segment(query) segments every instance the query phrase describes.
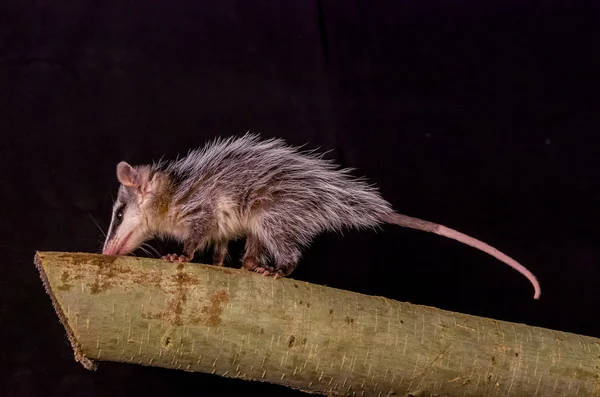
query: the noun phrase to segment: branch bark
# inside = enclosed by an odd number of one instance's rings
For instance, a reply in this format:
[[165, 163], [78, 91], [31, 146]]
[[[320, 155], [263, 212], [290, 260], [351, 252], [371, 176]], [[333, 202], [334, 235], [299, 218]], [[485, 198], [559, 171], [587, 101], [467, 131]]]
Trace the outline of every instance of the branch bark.
[[74, 350], [76, 360], [90, 370], [96, 369], [97, 361], [112, 361], [178, 369], [273, 383], [317, 394], [369, 396], [600, 396], [600, 339], [414, 305], [307, 283], [288, 278], [275, 280], [243, 270], [188, 263], [180, 264], [145, 258], [107, 256], [83, 253], [37, 252], [35, 262], [45, 287]]

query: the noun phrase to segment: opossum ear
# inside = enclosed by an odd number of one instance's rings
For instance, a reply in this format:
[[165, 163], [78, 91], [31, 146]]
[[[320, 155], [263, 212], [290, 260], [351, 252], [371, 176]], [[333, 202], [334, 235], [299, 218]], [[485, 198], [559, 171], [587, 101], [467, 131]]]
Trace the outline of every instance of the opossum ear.
[[138, 187], [140, 182], [140, 176], [138, 172], [130, 165], [126, 162], [122, 161], [117, 166], [117, 177], [120, 183], [125, 186], [132, 187]]

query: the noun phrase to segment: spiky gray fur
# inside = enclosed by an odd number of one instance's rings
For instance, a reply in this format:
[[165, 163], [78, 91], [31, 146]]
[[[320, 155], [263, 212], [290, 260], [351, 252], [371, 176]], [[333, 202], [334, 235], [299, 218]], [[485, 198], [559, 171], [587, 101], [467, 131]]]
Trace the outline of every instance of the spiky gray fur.
[[161, 162], [153, 165], [154, 172], [164, 172], [173, 181], [174, 187], [171, 201], [178, 204], [179, 217], [190, 223], [197, 238], [213, 234], [209, 229], [217, 226], [215, 217], [222, 200], [231, 203], [238, 219], [252, 219], [255, 225], [251, 232], [249, 246], [253, 244], [262, 246], [258, 262], [265, 262], [267, 254], [275, 263], [275, 269], [288, 273], [294, 268], [300, 256], [300, 249], [308, 244], [317, 235], [325, 231], [340, 231], [345, 228], [372, 228], [381, 223], [383, 216], [393, 212], [390, 204], [380, 196], [377, 190], [362, 179], [350, 176], [351, 169], [342, 169], [313, 151], [300, 151], [299, 147], [290, 146], [280, 139], [261, 139], [258, 134], [248, 133], [238, 138], [216, 139], [203, 147], [189, 152], [187, 156], [173, 162]]
[[197, 189], [180, 208], [181, 213], [190, 213], [224, 196], [240, 204], [239, 211], [243, 213], [251, 211], [252, 204], [258, 200], [269, 202], [267, 217], [271, 223], [296, 232], [298, 243], [306, 244], [317, 234], [327, 230], [339, 230], [345, 227], [373, 227], [381, 222], [381, 216], [392, 212], [391, 205], [381, 197], [377, 190], [362, 179], [349, 176], [350, 169], [342, 169], [312, 151], [300, 152], [298, 148], [287, 145], [280, 139], [261, 140], [258, 134], [248, 133], [240, 138], [216, 139], [202, 148], [191, 151], [187, 156], [164, 167], [164, 171], [178, 181], [179, 188], [172, 198], [177, 201]]

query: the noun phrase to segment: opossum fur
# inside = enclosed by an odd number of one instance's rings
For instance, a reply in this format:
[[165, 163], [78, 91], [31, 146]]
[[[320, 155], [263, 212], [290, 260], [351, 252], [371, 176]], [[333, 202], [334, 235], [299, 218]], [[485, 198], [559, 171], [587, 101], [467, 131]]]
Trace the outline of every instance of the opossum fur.
[[481, 250], [504, 262], [524, 275], [535, 287], [534, 299], [538, 299], [540, 295], [539, 283], [533, 274], [519, 263], [487, 244], [447, 227], [397, 213], [372, 185], [367, 184], [364, 179], [350, 176], [351, 169], [342, 169], [313, 151], [300, 151], [299, 147], [288, 146], [282, 139], [261, 139], [258, 134], [248, 133], [240, 137], [218, 138], [174, 161], [159, 161], [149, 165], [133, 166], [123, 161], [117, 165], [117, 178], [121, 184], [114, 204], [111, 222], [103, 250], [103, 254], [122, 255], [130, 253], [152, 238], [173, 238], [183, 244], [183, 255], [169, 255], [162, 257], [169, 260], [191, 261], [196, 251], [213, 246], [213, 264], [221, 266], [226, 255], [228, 241], [246, 236], [246, 246], [242, 261], [243, 268], [275, 277], [287, 277], [296, 267], [303, 249], [319, 234], [325, 231], [341, 231], [346, 228], [362, 229], [379, 227], [383, 222], [442, 235]]

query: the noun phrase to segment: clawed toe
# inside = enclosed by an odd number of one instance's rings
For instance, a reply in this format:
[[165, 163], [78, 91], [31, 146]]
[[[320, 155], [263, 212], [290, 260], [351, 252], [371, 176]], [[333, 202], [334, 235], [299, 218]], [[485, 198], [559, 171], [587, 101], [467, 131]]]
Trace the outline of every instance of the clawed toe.
[[190, 258], [184, 255], [172, 254], [167, 254], [169, 255], [162, 256], [161, 259], [170, 261], [171, 262], [176, 262], [174, 261], [183, 262], [189, 262], [190, 260]]
[[285, 276], [284, 275], [281, 270], [276, 270], [275, 268], [266, 266], [259, 266], [252, 270], [257, 273], [261, 274], [264, 276], [271, 276], [275, 279], [281, 278]]
[[259, 265], [255, 259], [251, 257], [243, 259], [243, 268], [249, 271], [264, 275], [265, 276], [271, 276], [275, 279], [281, 278], [286, 276], [283, 271], [274, 267], [263, 265]]

